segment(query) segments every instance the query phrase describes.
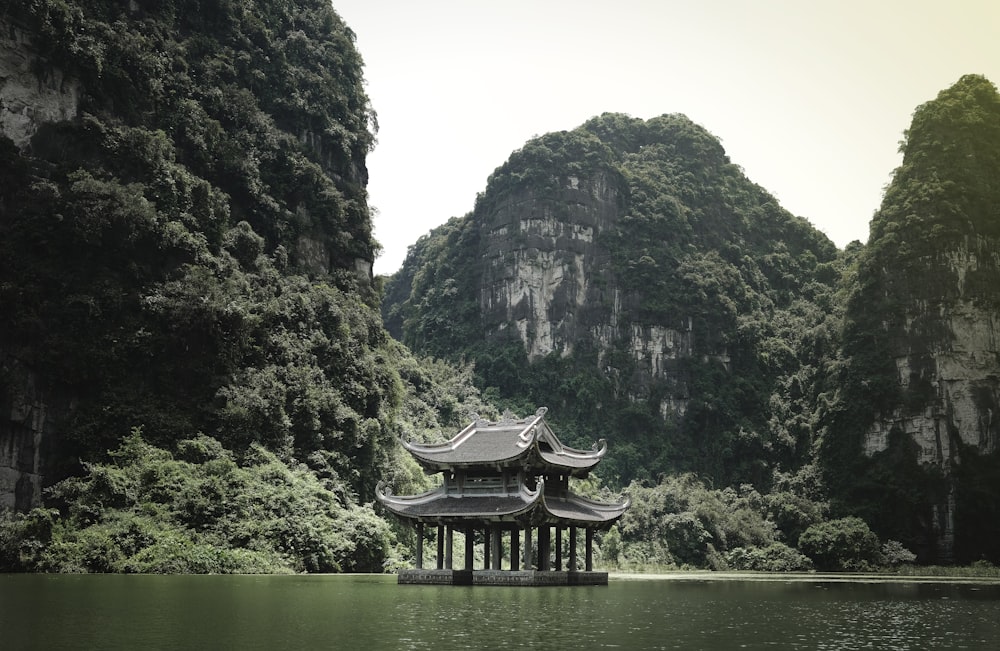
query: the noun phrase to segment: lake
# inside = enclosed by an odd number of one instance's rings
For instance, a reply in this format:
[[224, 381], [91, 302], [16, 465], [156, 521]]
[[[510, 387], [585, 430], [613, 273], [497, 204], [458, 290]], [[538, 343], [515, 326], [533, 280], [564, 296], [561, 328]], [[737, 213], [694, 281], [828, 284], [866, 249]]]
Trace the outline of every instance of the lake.
[[274, 576], [0, 575], [0, 647], [5, 651], [28, 649], [423, 649], [439, 651], [475, 649], [776, 649], [1000, 649], [1000, 585], [987, 583], [841, 581], [820, 577], [721, 577], [717, 575], [681, 574], [658, 578], [612, 577], [609, 586], [529, 588], [426, 586], [396, 585], [394, 575]]

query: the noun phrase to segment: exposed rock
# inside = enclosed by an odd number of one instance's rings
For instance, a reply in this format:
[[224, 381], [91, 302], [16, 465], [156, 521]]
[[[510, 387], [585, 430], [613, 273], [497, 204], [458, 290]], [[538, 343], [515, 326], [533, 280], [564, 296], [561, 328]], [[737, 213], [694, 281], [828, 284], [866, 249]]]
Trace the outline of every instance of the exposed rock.
[[574, 342], [586, 331], [586, 324], [581, 325], [582, 313], [595, 276], [601, 276], [594, 239], [617, 219], [618, 191], [603, 174], [592, 178], [566, 177], [559, 191], [549, 196], [541, 196], [529, 189], [511, 195], [490, 213], [484, 229], [485, 261], [480, 303], [487, 332], [495, 332], [514, 323], [530, 358], [538, 358], [557, 350], [564, 357], [572, 352]]
[[[1000, 313], [977, 306], [969, 301], [960, 301], [952, 306], [942, 308], [943, 318], [954, 338], [950, 350], [943, 350], [933, 356], [934, 374], [928, 379], [935, 392], [934, 400], [918, 414], [906, 414], [902, 408], [896, 410], [892, 417], [875, 422], [865, 438], [865, 452], [870, 455], [886, 449], [889, 432], [894, 426], [911, 435], [920, 447], [920, 462], [933, 464], [947, 470], [950, 461], [956, 460], [952, 443], [957, 440], [987, 455], [998, 449], [1000, 416], [996, 409], [1000, 402], [1000, 342], [997, 337], [1000, 327]], [[901, 387], [908, 387], [915, 373], [909, 357], [898, 357], [896, 361]]]
[[13, 25], [0, 21], [0, 131], [21, 148], [25, 148], [36, 131], [44, 123], [69, 119], [76, 116], [80, 92], [78, 81], [66, 77], [61, 71], [50, 66], [38, 66], [36, 56], [32, 52], [28, 34]]
[[[0, 392], [0, 470], [0, 507], [5, 507], [24, 510], [41, 504], [42, 474], [42, 446], [46, 420], [46, 406], [36, 388], [36, 378], [31, 374], [22, 370], [9, 376], [23, 378], [22, 387], [9, 387], [7, 391]], [[11, 366], [20, 366], [9, 360], [4, 365]]]
[[[957, 300], [941, 304], [934, 315], [947, 333], [951, 342], [930, 354], [900, 356], [895, 359], [899, 384], [906, 392], [915, 381], [928, 382], [934, 394], [922, 404], [919, 412], [913, 413], [911, 408], [899, 407], [889, 416], [876, 420], [865, 435], [863, 452], [870, 456], [887, 449], [890, 432], [895, 429], [907, 434], [918, 446], [918, 462], [937, 469], [947, 478], [962, 461], [961, 453], [964, 446], [984, 456], [997, 452], [1000, 439], [1000, 314], [997, 310], [965, 298], [965, 280], [971, 274], [981, 270], [976, 258], [965, 247], [945, 253], [957, 282]], [[932, 519], [930, 526], [938, 562], [954, 561], [956, 496], [954, 484], [949, 482], [947, 492], [940, 501], [931, 505]], [[916, 319], [908, 319], [911, 329]], [[918, 338], [911, 330], [908, 336]]]

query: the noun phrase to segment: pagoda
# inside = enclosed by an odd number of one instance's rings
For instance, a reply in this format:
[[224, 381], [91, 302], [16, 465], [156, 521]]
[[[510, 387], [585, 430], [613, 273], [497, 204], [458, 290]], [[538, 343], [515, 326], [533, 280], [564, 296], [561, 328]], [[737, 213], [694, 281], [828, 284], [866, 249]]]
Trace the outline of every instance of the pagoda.
[[[629, 507], [629, 499], [611, 505], [582, 497], [569, 490], [569, 477], [585, 478], [601, 460], [608, 449], [603, 438], [589, 451], [573, 449], [562, 444], [545, 421], [546, 408], [542, 407], [531, 417], [519, 419], [509, 414], [497, 422], [477, 419], [445, 443], [431, 444], [401, 441], [427, 474], [442, 473], [443, 481], [439, 487], [419, 495], [396, 496], [381, 482], [376, 492], [378, 500], [393, 514], [414, 524], [417, 535], [415, 569], [400, 571], [398, 583], [486, 584], [491, 585], [556, 585], [607, 584], [607, 573], [593, 571], [593, 532], [608, 529]], [[437, 527], [437, 556], [434, 568], [424, 568], [423, 545], [425, 527]], [[464, 568], [453, 568], [453, 541], [456, 530], [464, 535]], [[482, 532], [483, 560], [481, 569], [473, 568], [476, 533]], [[584, 532], [583, 568], [576, 548], [580, 529]], [[509, 570], [501, 567], [505, 550], [510, 560]], [[531, 541], [537, 535], [537, 559]]]

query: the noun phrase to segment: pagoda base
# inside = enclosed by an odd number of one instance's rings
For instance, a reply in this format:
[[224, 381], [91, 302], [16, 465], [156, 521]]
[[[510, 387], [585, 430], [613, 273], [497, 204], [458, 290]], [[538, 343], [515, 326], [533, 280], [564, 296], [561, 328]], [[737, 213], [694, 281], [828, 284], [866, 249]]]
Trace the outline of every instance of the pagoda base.
[[588, 585], [608, 585], [608, 572], [516, 570], [465, 570], [421, 569], [419, 570], [400, 570], [398, 574], [398, 584], [461, 585], [524, 586], [565, 586]]

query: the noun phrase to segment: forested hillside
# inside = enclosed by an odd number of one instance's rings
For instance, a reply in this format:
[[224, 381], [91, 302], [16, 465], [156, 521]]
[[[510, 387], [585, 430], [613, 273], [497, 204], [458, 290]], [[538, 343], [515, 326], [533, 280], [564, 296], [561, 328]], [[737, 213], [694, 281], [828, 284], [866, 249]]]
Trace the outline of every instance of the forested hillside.
[[496, 169], [470, 211], [416, 241], [400, 271], [388, 280], [371, 277], [379, 246], [372, 236], [365, 159], [375, 142], [376, 123], [353, 34], [325, 0], [13, 0], [0, 10], [0, 571], [226, 572], [378, 571], [409, 563], [415, 535], [371, 506], [375, 485], [385, 479], [397, 494], [420, 492], [432, 481], [400, 450], [398, 435], [437, 441], [458, 431], [473, 414], [532, 413], [542, 405], [562, 442], [583, 448], [604, 437], [610, 446], [599, 472], [574, 488], [598, 500], [627, 489], [634, 507], [597, 543], [600, 562], [635, 568], [860, 569], [920, 561], [1000, 561], [998, 411], [1000, 101], [990, 81], [969, 76], [918, 110], [869, 242], [841, 250], [746, 177], [711, 133], [685, 116], [600, 115], [574, 129], [533, 138]]
[[[545, 402], [552, 422], [580, 443], [606, 436], [611, 446], [602, 471], [607, 481], [645, 491], [665, 474], [693, 473], [709, 485], [738, 489], [723, 501], [731, 510], [752, 494], [772, 525], [783, 521], [778, 541], [809, 548], [805, 529], [833, 516], [860, 516], [883, 538], [916, 550], [925, 563], [996, 559], [997, 459], [998, 296], [996, 179], [1000, 173], [996, 88], [982, 77], [968, 76], [917, 111], [903, 147], [904, 159], [874, 220], [870, 244], [853, 243], [841, 252], [803, 219], [790, 215], [728, 159], [717, 139], [684, 116], [666, 115], [646, 121], [608, 113], [572, 130], [534, 138], [495, 171], [471, 213], [452, 220], [415, 242], [401, 270], [388, 281], [382, 310], [389, 330], [417, 352], [476, 362], [476, 382], [492, 400], [522, 408]], [[719, 517], [686, 522], [687, 539], [710, 540], [716, 551], [732, 549], [724, 535], [699, 528]], [[622, 521], [635, 542], [680, 526], [675, 519], [635, 535], [635, 514]], [[677, 490], [673, 480], [657, 485], [654, 503]], [[718, 564], [702, 545], [694, 564]], [[751, 546], [768, 548], [767, 535]]]
[[[326, 1], [116, 2], [38, 0], [5, 4], [1, 17], [4, 36], [4, 135], [0, 139], [0, 393], [4, 504], [26, 508], [42, 502], [41, 486], [68, 475], [92, 473], [82, 486], [64, 487], [46, 499], [46, 505], [88, 490], [90, 507], [75, 506], [59, 544], [100, 547], [119, 537], [135, 537], [137, 547], [183, 541], [193, 559], [203, 547], [256, 549], [248, 565], [299, 569], [380, 568], [389, 538], [376, 539], [373, 553], [359, 562], [321, 531], [350, 537], [363, 530], [337, 515], [370, 500], [376, 481], [389, 472], [393, 424], [403, 390], [393, 360], [400, 354], [381, 326], [370, 269], [376, 249], [367, 202], [365, 157], [374, 142], [373, 114], [362, 86], [362, 65], [350, 32]], [[260, 493], [267, 517], [249, 507], [224, 517], [265, 522], [298, 508], [318, 519], [314, 528], [301, 524], [310, 542], [219, 525], [231, 495], [235, 464], [249, 464], [239, 494]], [[142, 434], [116, 457], [114, 472], [99, 468], [135, 427]], [[315, 494], [326, 507], [281, 506], [306, 494]], [[103, 567], [66, 559], [49, 567], [115, 568], [112, 554]], [[142, 511], [147, 519], [175, 523], [169, 527], [144, 526], [127, 514]], [[304, 463], [314, 484], [290, 481]], [[165, 451], [143, 460], [135, 455], [151, 444]], [[52, 103], [62, 105], [61, 119], [43, 119]], [[177, 453], [173, 466], [156, 455]], [[13, 101], [38, 104], [25, 111]]]
[[636, 478], [654, 479], [663, 473], [694, 472], [720, 485], [770, 486], [773, 471], [795, 472], [809, 461], [812, 442], [811, 411], [819, 374], [834, 349], [834, 292], [843, 261], [832, 243], [803, 219], [792, 216], [730, 161], [715, 137], [683, 116], [667, 115], [646, 121], [607, 113], [572, 131], [548, 134], [529, 142], [495, 172], [471, 214], [447, 223], [415, 244], [401, 271], [387, 285], [384, 309], [389, 330], [419, 352], [475, 360], [479, 385], [500, 400], [517, 405], [548, 404], [552, 418], [580, 441], [609, 438], [608, 478], [624, 484]]

